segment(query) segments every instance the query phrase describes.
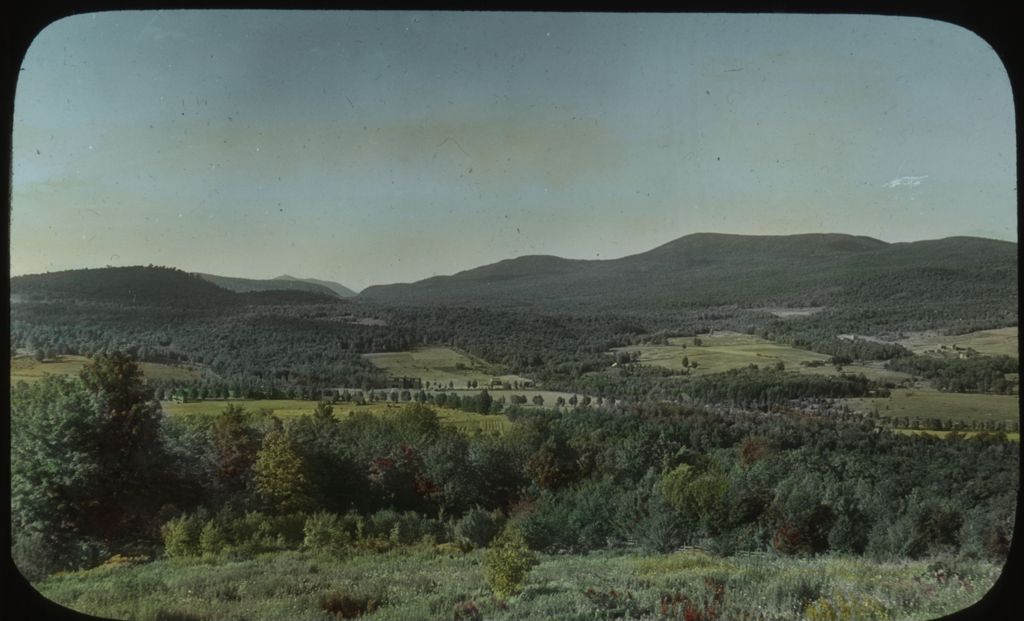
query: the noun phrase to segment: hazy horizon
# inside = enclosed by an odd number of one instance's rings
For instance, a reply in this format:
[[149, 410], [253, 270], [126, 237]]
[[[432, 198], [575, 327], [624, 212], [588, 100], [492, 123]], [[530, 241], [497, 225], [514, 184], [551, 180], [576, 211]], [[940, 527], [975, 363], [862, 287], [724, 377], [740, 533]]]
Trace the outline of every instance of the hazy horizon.
[[965, 235], [1017, 242], [1014, 105], [1005, 69], [982, 39], [954, 25], [917, 18], [826, 15], [665, 15], [417, 12], [135, 11], [80, 15], [56, 22], [39, 35], [23, 61], [15, 99], [10, 275], [93, 267], [152, 264], [240, 278], [269, 279], [283, 274], [334, 281], [358, 291], [371, 285], [415, 281], [526, 255], [552, 255], [572, 259], [609, 259], [640, 253], [695, 232], [773, 235], [820, 233], [863, 235], [891, 243]]

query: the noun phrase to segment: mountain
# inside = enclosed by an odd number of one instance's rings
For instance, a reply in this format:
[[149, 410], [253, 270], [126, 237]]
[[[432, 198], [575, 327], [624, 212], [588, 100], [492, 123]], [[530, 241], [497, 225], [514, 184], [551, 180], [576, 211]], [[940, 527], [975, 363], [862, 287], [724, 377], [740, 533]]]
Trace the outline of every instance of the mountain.
[[545, 310], [586, 307], [597, 310], [663, 310], [728, 305], [743, 307], [845, 305], [959, 305], [990, 303], [1017, 308], [1017, 243], [964, 236], [908, 243], [889, 243], [868, 237], [837, 234], [809, 234], [785, 236], [754, 236], [700, 233], [683, 237], [642, 253], [611, 260], [573, 260], [550, 256], [523, 256], [445, 276], [434, 277], [412, 283], [368, 287], [359, 298], [399, 304], [535, 308]]
[[309, 278], [298, 278], [288, 275], [281, 275], [272, 280], [298, 281], [317, 285], [328, 288], [340, 297], [344, 298], [357, 296], [356, 292], [336, 282]]
[[220, 287], [194, 274], [172, 268], [134, 266], [71, 270], [14, 277], [10, 279], [11, 300], [66, 300], [174, 307], [203, 307], [233, 305], [239, 302], [237, 294]]
[[212, 274], [198, 273], [200, 277], [218, 286], [231, 291], [241, 293], [278, 290], [291, 291], [304, 291], [317, 293], [335, 298], [341, 297], [329, 287], [323, 285], [296, 279], [251, 279], [221, 276]]
[[[334, 292], [324, 287], [307, 283], [290, 283], [286, 281], [247, 281], [254, 283], [278, 282], [279, 287], [262, 289], [244, 289], [246, 279], [233, 279], [185, 272], [174, 268], [134, 266], [71, 270], [14, 277], [10, 279], [11, 302], [55, 301], [109, 303], [137, 306], [158, 306], [168, 308], [202, 308], [256, 305], [278, 305], [335, 303], [340, 300]], [[243, 290], [238, 292], [220, 285], [225, 281]]]

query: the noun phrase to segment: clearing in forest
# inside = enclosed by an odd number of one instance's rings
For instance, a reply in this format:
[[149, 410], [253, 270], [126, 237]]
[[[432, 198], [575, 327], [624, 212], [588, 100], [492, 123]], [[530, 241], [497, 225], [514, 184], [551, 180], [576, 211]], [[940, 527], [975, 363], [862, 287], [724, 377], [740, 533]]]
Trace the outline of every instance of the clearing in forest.
[[[53, 360], [48, 360], [41, 362], [29, 356], [18, 356], [11, 359], [10, 385], [14, 385], [19, 381], [33, 382], [41, 379], [44, 374], [65, 375], [77, 375], [89, 359], [83, 356], [69, 355], [62, 355]], [[200, 379], [200, 373], [191, 368], [146, 362], [138, 363], [145, 377], [152, 379], [190, 381]]]
[[923, 421], [934, 419], [964, 422], [968, 423], [982, 421], [1013, 422], [1018, 421], [1019, 396], [976, 393], [961, 393], [941, 392], [932, 388], [892, 389], [890, 397], [864, 398], [855, 398], [844, 400], [852, 410], [864, 412], [877, 411], [880, 416], [917, 418]]
[[1018, 327], [1009, 327], [979, 331], [953, 336], [942, 335], [931, 332], [914, 333], [897, 342], [916, 354], [931, 352], [956, 352], [957, 348], [966, 349], [970, 348], [984, 355], [1004, 355], [1018, 357]]
[[[772, 366], [781, 361], [787, 370], [798, 370], [801, 362], [827, 362], [830, 356], [775, 343], [757, 336], [730, 332], [721, 332], [710, 335], [670, 338], [667, 345], [641, 345], [616, 348], [612, 352], [640, 352], [639, 363], [664, 367], [678, 371], [683, 369], [682, 361], [685, 357], [691, 366], [690, 374], [695, 375], [712, 374], [755, 364], [762, 368]], [[695, 361], [698, 367], [691, 368]]]
[[511, 383], [517, 381], [522, 383], [528, 380], [519, 376], [499, 374], [500, 370], [479, 359], [447, 347], [433, 346], [417, 348], [410, 351], [374, 353], [362, 355], [373, 365], [385, 371], [390, 377], [399, 378], [403, 377], [416, 378], [434, 385], [440, 384], [446, 387], [451, 383], [454, 388], [465, 388], [468, 381], [476, 381], [481, 388], [487, 386], [494, 378]]
[[[617, 348], [613, 351], [640, 352], [639, 362], [663, 367], [678, 371], [682, 369], [683, 357], [687, 358], [690, 365], [690, 374], [695, 376], [722, 372], [755, 364], [761, 368], [769, 368], [782, 361], [786, 371], [796, 371], [802, 373], [832, 375], [846, 374], [863, 375], [873, 381], [898, 383], [913, 378], [908, 374], [884, 369], [884, 362], [871, 361], [837, 367], [828, 363], [831, 357], [827, 355], [772, 342], [757, 336], [731, 332], [721, 332], [710, 335], [671, 338], [668, 345], [646, 345]], [[800, 363], [812, 363], [819, 366], [808, 366]], [[702, 345], [695, 345], [695, 337]], [[699, 366], [692, 368], [694, 361]]]

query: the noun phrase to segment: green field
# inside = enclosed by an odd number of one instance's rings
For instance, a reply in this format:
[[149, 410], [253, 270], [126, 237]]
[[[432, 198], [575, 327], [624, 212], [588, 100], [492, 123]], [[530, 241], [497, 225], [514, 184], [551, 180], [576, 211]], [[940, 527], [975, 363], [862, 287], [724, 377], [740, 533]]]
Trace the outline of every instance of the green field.
[[891, 396], [886, 398], [857, 398], [844, 400], [855, 411], [870, 412], [877, 410], [880, 416], [905, 416], [911, 418], [936, 418], [944, 420], [969, 422], [974, 421], [1017, 421], [1019, 417], [1019, 395], [1007, 395], [955, 393], [940, 392], [930, 388], [916, 388], [891, 390]]
[[841, 371], [837, 371], [836, 367], [832, 365], [826, 365], [818, 367], [811, 367], [799, 366], [792, 369], [802, 373], [832, 375], [844, 374], [863, 375], [870, 380], [880, 382], [889, 382], [898, 383], [914, 378], [910, 374], [889, 370], [884, 367], [885, 361], [871, 361], [858, 364], [842, 365]]
[[[281, 418], [294, 417], [311, 414], [316, 407], [317, 401], [291, 400], [206, 400], [198, 402], [186, 403], [163, 402], [161, 406], [168, 415], [177, 416], [197, 415], [202, 416], [216, 416], [230, 403], [244, 408], [250, 412], [267, 411]], [[503, 432], [511, 426], [511, 422], [503, 415], [485, 415], [442, 407], [430, 406], [437, 413], [442, 425], [453, 427], [464, 433], [474, 433], [478, 430], [486, 433]], [[375, 415], [381, 415], [399, 410], [403, 404], [376, 403], [361, 405], [341, 403], [334, 406], [335, 415], [342, 418], [352, 413], [367, 413]]]
[[[281, 619], [328, 620], [321, 603], [346, 596], [376, 600], [376, 611], [366, 616], [378, 621], [418, 621], [462, 619], [517, 620], [684, 619], [682, 603], [665, 611], [662, 597], [689, 598], [703, 610], [717, 585], [721, 585], [717, 615], [691, 618], [748, 619], [836, 619], [825, 611], [846, 607], [845, 619], [923, 620], [935, 618], [965, 608], [982, 597], [1002, 571], [998, 563], [960, 561], [942, 571], [962, 577], [948, 580], [936, 573], [935, 559], [882, 563], [833, 555], [802, 559], [761, 555], [718, 557], [692, 550], [657, 556], [626, 552], [563, 556], [540, 555], [522, 593], [499, 602], [489, 593], [482, 572], [483, 553], [479, 550], [465, 554], [426, 544], [379, 554], [355, 553], [331, 557], [293, 551], [268, 553], [249, 558], [214, 557], [162, 560], [135, 565], [116, 564], [50, 577], [34, 585], [45, 597], [81, 612], [104, 617], [150, 621], [158, 619], [277, 621]], [[457, 615], [456, 608], [466, 611], [470, 602], [479, 615]]]
[[954, 346], [962, 348], [972, 348], [981, 354], [990, 355], [1004, 355], [1018, 357], [1018, 327], [1010, 327], [980, 331], [954, 336], [947, 336], [931, 333], [923, 333], [913, 334], [896, 342], [916, 353], [922, 353], [940, 350], [943, 345], [952, 350]]
[[771, 342], [757, 336], [735, 333], [723, 332], [708, 336], [699, 336], [702, 346], [696, 346], [692, 337], [669, 339], [669, 345], [644, 345], [616, 348], [612, 351], [640, 352], [640, 363], [664, 367], [677, 371], [682, 370], [682, 358], [687, 357], [691, 363], [695, 362], [699, 365], [690, 374], [699, 375], [717, 373], [754, 364], [763, 367], [774, 365], [781, 360], [788, 370], [800, 369], [799, 363], [803, 361], [828, 361], [830, 356]]
[[[77, 375], [84, 365], [89, 359], [83, 356], [65, 355], [59, 357], [55, 360], [40, 362], [29, 356], [18, 356], [11, 359], [10, 383], [13, 385], [19, 381], [33, 382], [39, 380], [44, 374], [67, 375]], [[142, 362], [138, 364], [146, 377], [154, 379], [180, 380], [185, 381], [200, 379], [200, 373], [191, 368], [146, 362]]]
[[527, 379], [513, 375], [502, 375], [501, 370], [481, 360], [447, 347], [420, 347], [409, 351], [364, 354], [363, 357], [392, 377], [418, 378], [423, 381], [447, 386], [450, 382], [457, 388], [465, 387], [467, 381], [475, 381], [483, 387], [496, 377], [509, 382], [518, 381], [523, 382]]

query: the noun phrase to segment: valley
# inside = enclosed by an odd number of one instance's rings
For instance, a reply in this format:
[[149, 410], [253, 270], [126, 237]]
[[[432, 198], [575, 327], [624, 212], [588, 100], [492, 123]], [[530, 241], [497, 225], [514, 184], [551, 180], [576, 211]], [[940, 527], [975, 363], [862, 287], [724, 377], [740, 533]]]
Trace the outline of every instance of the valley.
[[[96, 613], [148, 619], [172, 619], [183, 591], [198, 617], [271, 619], [293, 608], [316, 619], [343, 610], [373, 618], [541, 619], [571, 608], [582, 618], [670, 618], [677, 613], [773, 619], [826, 619], [837, 610], [857, 610], [858, 618], [916, 618], [969, 603], [990, 584], [1009, 547], [1019, 460], [1019, 380], [1015, 285], [1003, 276], [1016, 268], [1002, 244], [962, 238], [897, 245], [851, 236], [797, 236], [793, 239], [695, 235], [633, 257], [597, 262], [528, 256], [417, 283], [372, 287], [348, 297], [325, 281], [233, 279], [160, 267], [79, 270], [11, 278], [11, 385], [18, 454], [19, 565], [53, 600]], [[87, 464], [68, 485], [86, 498], [73, 515], [45, 493], [45, 471], [69, 460]], [[40, 544], [29, 518], [68, 539], [57, 548]], [[53, 516], [75, 521], [78, 534], [67, 534]], [[518, 575], [495, 558], [522, 558]], [[957, 268], [923, 269], [956, 256]], [[100, 437], [120, 448], [96, 453]], [[138, 499], [120, 506], [120, 489]]]

